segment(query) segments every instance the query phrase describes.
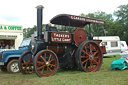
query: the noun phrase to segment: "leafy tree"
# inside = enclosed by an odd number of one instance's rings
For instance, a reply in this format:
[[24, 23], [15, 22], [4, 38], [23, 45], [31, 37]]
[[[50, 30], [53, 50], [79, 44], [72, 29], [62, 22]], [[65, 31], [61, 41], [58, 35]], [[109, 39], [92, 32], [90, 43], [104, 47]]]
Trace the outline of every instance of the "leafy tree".
[[120, 36], [121, 40], [125, 40], [128, 44], [128, 37], [127, 39], [128, 35], [128, 4], [124, 5], [121, 5], [119, 6], [117, 11], [114, 12], [114, 14], [117, 18], [115, 24], [116, 22], [116, 27], [118, 28], [117, 31], [118, 35]]
[[[94, 36], [100, 36], [113, 35], [117, 35], [112, 32], [112, 31], [116, 30], [114, 28], [114, 20], [112, 16], [112, 14], [105, 14], [107, 13], [100, 11], [98, 11], [94, 13], [90, 13], [86, 15], [82, 13], [83, 14], [79, 15], [84, 17], [96, 19], [103, 20], [105, 21], [105, 24], [104, 25], [100, 24], [98, 24], [92, 23], [91, 26], [91, 30]], [[86, 25], [85, 29], [88, 33], [89, 31], [89, 27], [87, 26]]]
[[[35, 25], [34, 27], [30, 28], [24, 28], [23, 32], [24, 38], [28, 38], [32, 36], [30, 35], [37, 31], [37, 26]], [[43, 24], [42, 27], [42, 32], [46, 31], [45, 30], [46, 24]]]

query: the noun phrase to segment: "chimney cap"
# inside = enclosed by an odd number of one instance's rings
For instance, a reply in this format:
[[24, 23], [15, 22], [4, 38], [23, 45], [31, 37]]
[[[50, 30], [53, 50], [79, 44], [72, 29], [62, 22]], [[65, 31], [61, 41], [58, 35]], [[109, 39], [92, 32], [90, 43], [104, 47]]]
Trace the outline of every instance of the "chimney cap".
[[43, 9], [44, 7], [41, 5], [36, 6], [37, 10], [39, 8]]

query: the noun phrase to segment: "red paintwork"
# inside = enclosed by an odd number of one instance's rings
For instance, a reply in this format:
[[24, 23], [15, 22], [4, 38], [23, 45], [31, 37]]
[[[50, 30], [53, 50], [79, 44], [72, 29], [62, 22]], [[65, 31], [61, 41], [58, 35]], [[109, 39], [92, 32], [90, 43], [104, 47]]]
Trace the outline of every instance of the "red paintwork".
[[105, 46], [101, 46], [102, 53], [105, 54], [106, 54], [106, 47]]
[[80, 29], [76, 29], [74, 33], [74, 40], [77, 46], [78, 46], [83, 42], [87, 40], [87, 36], [85, 31], [84, 30], [79, 28]]
[[88, 24], [92, 23], [105, 24], [105, 21], [101, 20], [93, 19], [79, 16], [72, 15], [66, 14], [60, 14], [54, 17], [50, 20], [50, 23], [58, 25], [72, 26], [75, 27], [83, 27]]

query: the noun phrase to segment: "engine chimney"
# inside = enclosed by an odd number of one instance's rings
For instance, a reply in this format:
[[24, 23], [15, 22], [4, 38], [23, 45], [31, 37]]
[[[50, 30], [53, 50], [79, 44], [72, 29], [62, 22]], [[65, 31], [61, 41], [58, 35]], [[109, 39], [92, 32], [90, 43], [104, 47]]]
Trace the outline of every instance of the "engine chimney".
[[37, 39], [40, 40], [42, 39], [42, 9], [45, 8], [41, 5], [39, 5], [35, 8], [37, 8]]

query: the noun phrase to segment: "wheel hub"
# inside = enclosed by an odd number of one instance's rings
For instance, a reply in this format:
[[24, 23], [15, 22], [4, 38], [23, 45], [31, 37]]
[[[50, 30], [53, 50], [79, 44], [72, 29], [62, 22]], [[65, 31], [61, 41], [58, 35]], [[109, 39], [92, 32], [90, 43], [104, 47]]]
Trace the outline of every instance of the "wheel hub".
[[89, 60], [93, 61], [93, 55], [90, 55], [89, 58]]
[[46, 62], [46, 66], [49, 66], [51, 64], [48, 62]]
[[18, 65], [19, 64], [16, 63], [12, 64], [11, 69], [14, 73], [15, 72], [19, 71]]

